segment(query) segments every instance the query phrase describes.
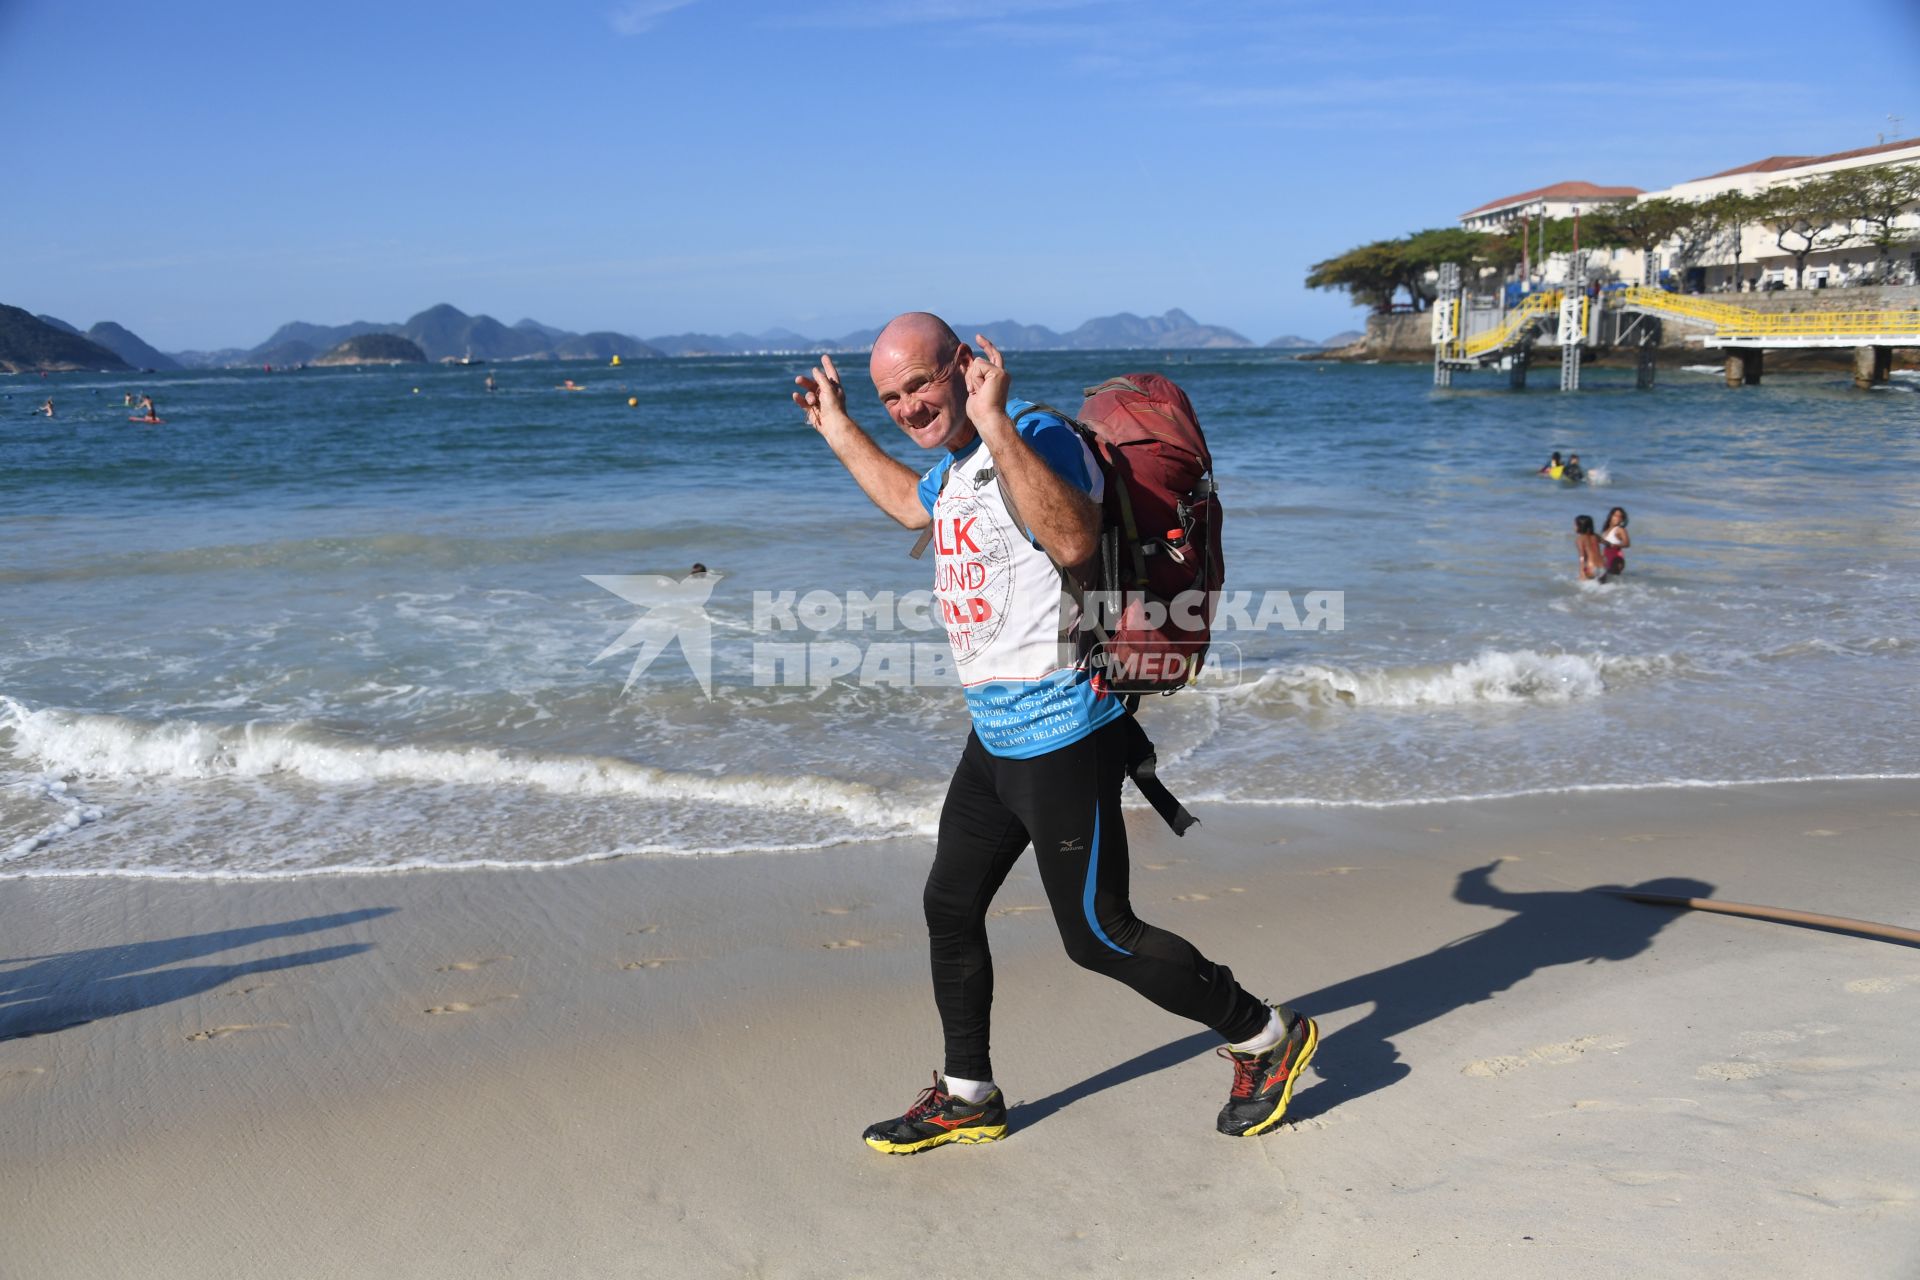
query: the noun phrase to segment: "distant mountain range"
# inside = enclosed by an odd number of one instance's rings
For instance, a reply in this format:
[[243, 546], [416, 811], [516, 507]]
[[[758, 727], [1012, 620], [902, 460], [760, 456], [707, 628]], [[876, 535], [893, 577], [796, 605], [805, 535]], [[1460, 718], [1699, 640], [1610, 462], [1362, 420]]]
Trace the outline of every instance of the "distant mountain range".
[[[175, 353], [181, 364], [200, 366], [307, 363], [347, 339], [377, 332], [411, 339], [434, 362], [467, 359], [492, 362], [535, 359], [622, 359], [774, 353], [860, 352], [869, 350], [880, 326], [833, 337], [811, 337], [780, 327], [757, 333], [677, 333], [645, 339], [609, 331], [579, 333], [527, 318], [508, 326], [487, 315], [470, 316], [449, 304], [440, 304], [397, 325], [358, 321], [333, 327], [297, 321], [283, 325], [255, 348]], [[1122, 313], [1089, 321], [1064, 334], [1043, 326], [1009, 320], [959, 327], [964, 338], [980, 332], [1005, 350], [1190, 349], [1252, 347], [1251, 341], [1230, 329], [1200, 323], [1176, 308], [1154, 318]]]
[[[430, 361], [594, 360], [775, 353], [865, 352], [880, 332], [878, 326], [830, 338], [813, 338], [781, 327], [754, 334], [681, 333], [645, 339], [610, 331], [578, 333], [527, 318], [508, 326], [488, 315], [469, 315], [444, 302], [396, 324], [358, 321], [332, 326], [296, 321], [284, 324], [256, 347], [161, 353], [118, 324], [101, 322], [85, 333], [53, 316], [36, 317], [48, 328], [93, 344], [132, 368], [161, 370], [185, 367], [288, 366], [310, 363], [349, 340], [369, 335], [390, 335], [412, 341]], [[1009, 319], [958, 327], [963, 339], [980, 332], [1004, 350], [1201, 349], [1249, 348], [1255, 344], [1231, 329], [1203, 324], [1177, 308], [1155, 317], [1122, 313], [1090, 320], [1065, 333]], [[1358, 334], [1340, 334], [1318, 343], [1290, 335], [1266, 343], [1268, 348], [1305, 349], [1338, 346], [1357, 339]], [[111, 367], [80, 359], [66, 367]]]
[[1362, 339], [1365, 335], [1356, 331], [1342, 331], [1323, 340], [1317, 341], [1295, 335], [1285, 335], [1271, 340], [1265, 344], [1266, 348], [1275, 349], [1325, 350], [1347, 345]]
[[146, 343], [130, 331], [111, 321], [100, 322], [84, 333], [75, 326], [51, 315], [38, 315], [37, 319], [53, 328], [74, 336], [82, 337], [114, 353], [128, 366], [138, 369], [162, 371], [179, 370], [182, 365]]
[[0, 304], [0, 372], [17, 373], [44, 370], [73, 370], [90, 369], [120, 371], [130, 367], [118, 354], [81, 334], [72, 326], [61, 322], [49, 323], [23, 309]]

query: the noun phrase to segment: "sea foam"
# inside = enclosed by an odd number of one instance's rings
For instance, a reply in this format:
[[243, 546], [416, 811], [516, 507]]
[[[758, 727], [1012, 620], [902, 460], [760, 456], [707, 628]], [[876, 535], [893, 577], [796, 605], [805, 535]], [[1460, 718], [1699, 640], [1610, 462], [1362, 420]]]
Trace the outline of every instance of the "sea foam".
[[1637, 656], [1541, 652], [1530, 649], [1507, 651], [1488, 649], [1463, 662], [1354, 669], [1330, 664], [1308, 664], [1270, 669], [1248, 685], [1225, 691], [1224, 696], [1262, 703], [1313, 707], [1337, 705], [1395, 708], [1465, 706], [1479, 704], [1561, 703], [1600, 696], [1607, 689], [1607, 678], [1641, 678], [1678, 669], [1682, 662], [1668, 655]]
[[191, 780], [289, 775], [327, 786], [404, 781], [477, 786], [520, 785], [562, 795], [698, 802], [727, 806], [833, 814], [878, 834], [924, 829], [930, 818], [920, 808], [891, 801], [872, 786], [817, 776], [711, 775], [674, 771], [610, 757], [505, 752], [491, 747], [366, 744], [329, 736], [304, 726], [258, 722], [219, 726], [181, 718], [151, 721], [53, 708], [31, 708], [0, 694], [0, 730], [11, 730], [13, 753], [55, 777]]

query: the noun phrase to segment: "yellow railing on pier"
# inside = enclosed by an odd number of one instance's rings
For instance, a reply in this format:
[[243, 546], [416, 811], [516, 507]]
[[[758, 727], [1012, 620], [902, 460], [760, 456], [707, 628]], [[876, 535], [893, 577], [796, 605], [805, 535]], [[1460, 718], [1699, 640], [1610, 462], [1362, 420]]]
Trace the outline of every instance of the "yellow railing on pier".
[[1500, 324], [1493, 328], [1446, 344], [1446, 357], [1456, 359], [1475, 359], [1511, 345], [1522, 330], [1541, 318], [1558, 314], [1562, 292], [1555, 290], [1538, 292], [1528, 296], [1519, 307], [1507, 313]]
[[1750, 336], [1760, 338], [1772, 336], [1801, 338], [1825, 336], [1911, 336], [1920, 339], [1920, 311], [1891, 312], [1846, 311], [1838, 312], [1763, 313], [1751, 311], [1744, 320], [1717, 326], [1715, 337], [1723, 339]]
[[1737, 324], [1758, 314], [1750, 309], [1696, 295], [1684, 295], [1644, 286], [1632, 286], [1607, 295], [1619, 306], [1667, 313], [1714, 324]]
[[1618, 306], [1681, 316], [1712, 324], [1716, 341], [1751, 339], [1759, 343], [1769, 338], [1812, 339], [1858, 337], [1920, 337], [1920, 311], [1833, 311], [1771, 312], [1638, 286], [1612, 292]]

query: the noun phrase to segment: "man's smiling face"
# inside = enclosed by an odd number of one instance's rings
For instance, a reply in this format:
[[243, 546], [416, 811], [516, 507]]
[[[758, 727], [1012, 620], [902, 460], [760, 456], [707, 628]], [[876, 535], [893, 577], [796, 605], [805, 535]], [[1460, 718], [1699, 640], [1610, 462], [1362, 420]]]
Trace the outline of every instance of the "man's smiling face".
[[884, 333], [873, 351], [869, 369], [878, 395], [889, 416], [917, 446], [928, 449], [940, 447], [955, 451], [970, 442], [975, 432], [966, 414], [965, 369], [973, 355], [963, 343], [946, 352], [934, 337], [909, 331], [901, 334]]

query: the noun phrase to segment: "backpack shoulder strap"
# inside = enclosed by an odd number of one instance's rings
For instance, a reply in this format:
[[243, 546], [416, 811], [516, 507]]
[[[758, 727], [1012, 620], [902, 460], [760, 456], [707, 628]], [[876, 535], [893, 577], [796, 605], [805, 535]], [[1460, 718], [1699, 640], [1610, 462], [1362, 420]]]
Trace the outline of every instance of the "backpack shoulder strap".
[[[929, 522], [920, 532], [909, 552], [910, 557], [917, 560], [922, 558], [934, 535], [934, 525], [930, 514]], [[942, 474], [938, 493], [943, 493], [947, 483], [951, 477], [953, 469], [950, 454], [946, 467]]]

